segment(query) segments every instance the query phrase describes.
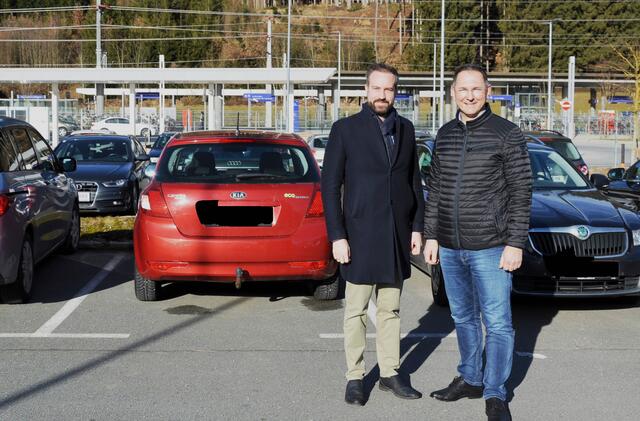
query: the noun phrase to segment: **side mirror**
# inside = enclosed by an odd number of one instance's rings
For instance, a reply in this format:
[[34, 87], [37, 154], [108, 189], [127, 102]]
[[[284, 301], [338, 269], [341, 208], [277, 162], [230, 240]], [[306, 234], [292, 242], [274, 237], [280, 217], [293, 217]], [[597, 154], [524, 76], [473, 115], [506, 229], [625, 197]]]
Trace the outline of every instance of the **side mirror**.
[[149, 161], [150, 159], [149, 155], [145, 154], [139, 154], [141, 155], [137, 155], [135, 158], [136, 161]]
[[144, 173], [145, 177], [151, 179], [155, 176], [156, 170], [156, 164], [150, 164], [145, 168]]
[[65, 173], [66, 172], [72, 172], [76, 171], [77, 167], [77, 161], [73, 158], [63, 158], [61, 161], [62, 167]]
[[607, 176], [609, 180], [613, 181], [622, 180], [624, 176], [625, 172], [625, 168], [613, 168], [608, 171]]
[[601, 174], [592, 174], [590, 178], [590, 179], [592, 183], [597, 189], [601, 189], [609, 185], [609, 178]]

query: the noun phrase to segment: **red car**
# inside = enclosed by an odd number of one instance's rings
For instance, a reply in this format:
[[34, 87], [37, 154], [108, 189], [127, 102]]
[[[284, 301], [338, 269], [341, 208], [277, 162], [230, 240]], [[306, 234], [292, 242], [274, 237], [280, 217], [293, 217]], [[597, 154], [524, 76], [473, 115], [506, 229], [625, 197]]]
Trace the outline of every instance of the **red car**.
[[178, 134], [167, 144], [158, 161], [154, 179], [142, 193], [134, 230], [135, 274], [135, 292], [138, 299], [148, 301], [159, 299], [161, 283], [176, 281], [200, 281], [233, 282], [239, 288], [244, 281], [291, 280], [313, 282], [315, 297], [319, 299], [335, 299], [338, 291], [337, 263], [333, 260], [327, 235], [320, 189], [320, 171], [306, 142], [297, 135], [266, 132], [211, 131]]

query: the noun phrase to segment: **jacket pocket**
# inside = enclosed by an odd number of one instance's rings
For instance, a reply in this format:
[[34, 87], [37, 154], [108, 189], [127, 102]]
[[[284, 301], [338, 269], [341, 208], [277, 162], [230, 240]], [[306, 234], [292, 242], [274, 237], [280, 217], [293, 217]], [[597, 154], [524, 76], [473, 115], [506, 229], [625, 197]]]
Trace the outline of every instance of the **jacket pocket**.
[[496, 229], [497, 233], [501, 235], [507, 232], [507, 220], [508, 220], [507, 216], [497, 205], [494, 201], [490, 201], [490, 209], [493, 214], [492, 214], [494, 225]]

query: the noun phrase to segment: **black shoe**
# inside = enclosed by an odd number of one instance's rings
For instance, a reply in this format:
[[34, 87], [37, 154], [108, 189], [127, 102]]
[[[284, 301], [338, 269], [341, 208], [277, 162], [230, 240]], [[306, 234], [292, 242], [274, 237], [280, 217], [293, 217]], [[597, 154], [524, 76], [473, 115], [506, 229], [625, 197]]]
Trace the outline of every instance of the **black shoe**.
[[432, 392], [429, 396], [442, 401], [455, 401], [464, 398], [474, 399], [481, 398], [483, 394], [483, 386], [472, 386], [465, 382], [463, 378], [458, 376], [454, 378], [448, 387], [443, 389]]
[[488, 421], [511, 421], [512, 419], [507, 403], [499, 398], [494, 397], [486, 400], [486, 414], [488, 417]]
[[349, 404], [364, 406], [365, 405], [365, 401], [363, 384], [363, 380], [349, 380], [346, 387], [345, 396], [345, 402]]
[[422, 397], [422, 394], [418, 391], [412, 388], [409, 382], [402, 379], [399, 374], [391, 377], [385, 378], [381, 377], [379, 381], [379, 388], [384, 391], [390, 391], [396, 396], [400, 398], [407, 399], [418, 399]]

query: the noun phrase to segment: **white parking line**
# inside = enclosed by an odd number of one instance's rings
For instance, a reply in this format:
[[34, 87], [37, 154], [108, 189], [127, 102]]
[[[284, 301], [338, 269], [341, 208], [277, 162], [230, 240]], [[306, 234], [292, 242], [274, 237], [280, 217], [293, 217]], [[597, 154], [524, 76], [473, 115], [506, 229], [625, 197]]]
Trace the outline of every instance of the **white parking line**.
[[115, 256], [82, 288], [74, 298], [70, 300], [53, 316], [38, 329], [35, 333], [35, 335], [45, 335], [50, 334], [58, 327], [59, 327], [70, 314], [77, 309], [84, 300], [115, 268], [119, 262], [123, 259], [124, 255], [120, 254]]
[[516, 351], [515, 354], [521, 357], [526, 357], [536, 359], [547, 359], [547, 356], [537, 353], [524, 352]]
[[61, 325], [80, 305], [84, 300], [117, 266], [124, 257], [122, 253], [113, 257], [76, 295], [73, 299], [69, 300], [62, 308], [47, 321], [34, 333], [0, 333], [0, 338], [61, 338], [84, 339], [125, 339], [130, 337], [130, 334], [106, 333], [53, 333], [53, 331]]

